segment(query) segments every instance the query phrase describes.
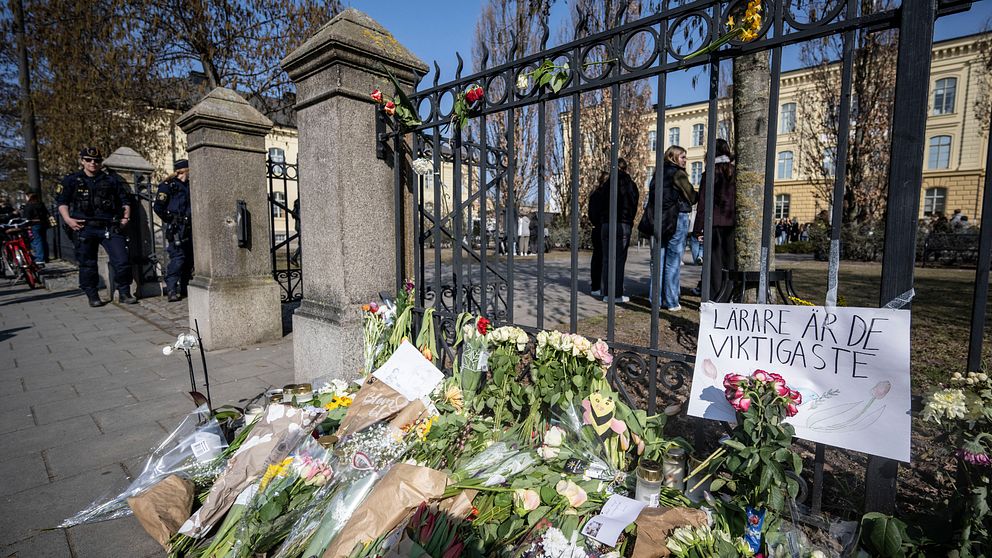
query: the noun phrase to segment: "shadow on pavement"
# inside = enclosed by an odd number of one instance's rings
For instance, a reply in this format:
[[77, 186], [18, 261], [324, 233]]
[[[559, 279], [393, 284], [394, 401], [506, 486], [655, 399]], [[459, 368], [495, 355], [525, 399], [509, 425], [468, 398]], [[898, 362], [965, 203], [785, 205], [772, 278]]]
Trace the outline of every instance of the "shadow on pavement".
[[[22, 296], [15, 299], [0, 303], [0, 306], [4, 306], [21, 303], [49, 300], [59, 298], [64, 298], [82, 296], [83, 292], [76, 290], [68, 290], [66, 291], [49, 292], [43, 291], [36, 295], [26, 296]], [[13, 292], [4, 292], [1, 294], [13, 294]]]
[[14, 337], [17, 332], [32, 328], [29, 326], [23, 326], [4, 330], [0, 330], [0, 341], [5, 341]]

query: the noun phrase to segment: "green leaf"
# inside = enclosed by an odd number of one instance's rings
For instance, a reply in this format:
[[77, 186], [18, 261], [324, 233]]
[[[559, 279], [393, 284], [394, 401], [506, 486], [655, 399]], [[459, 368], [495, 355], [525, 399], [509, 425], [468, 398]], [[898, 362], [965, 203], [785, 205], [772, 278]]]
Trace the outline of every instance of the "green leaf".
[[895, 518], [878, 512], [868, 512], [862, 519], [862, 543], [875, 556], [886, 558], [902, 558], [906, 556], [903, 547], [906, 538], [905, 533], [906, 524]]
[[550, 509], [550, 506], [541, 506], [531, 511], [527, 516], [527, 523], [528, 527], [532, 527], [546, 515]]

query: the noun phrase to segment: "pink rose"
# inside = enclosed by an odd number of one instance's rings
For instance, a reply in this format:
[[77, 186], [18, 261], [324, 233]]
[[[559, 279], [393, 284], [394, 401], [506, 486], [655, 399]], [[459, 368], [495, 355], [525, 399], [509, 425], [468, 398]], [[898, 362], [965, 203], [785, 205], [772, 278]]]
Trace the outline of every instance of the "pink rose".
[[568, 500], [570, 506], [574, 508], [579, 507], [587, 501], [587, 494], [581, 487], [571, 480], [561, 480], [556, 485], [556, 491]]
[[742, 382], [745, 381], [746, 377], [736, 374], [727, 374], [724, 379], [723, 384], [726, 389], [735, 388]]
[[751, 402], [750, 398], [745, 397], [741, 397], [731, 401], [731, 405], [736, 409], [742, 412], [746, 412], [750, 409]]
[[790, 417], [795, 416], [798, 412], [798, 408], [796, 404], [791, 402], [787, 404], [787, 416]]
[[377, 103], [381, 103], [383, 99], [383, 96], [381, 91], [375, 88], [371, 94], [371, 98]]
[[596, 359], [600, 361], [603, 364], [608, 366], [612, 363], [613, 359], [612, 355], [610, 354], [608, 345], [600, 339], [592, 345], [591, 350]]
[[800, 392], [793, 390], [789, 390], [789, 396], [796, 405], [802, 404], [802, 396]]
[[541, 502], [539, 494], [535, 491], [530, 489], [516, 489], [513, 494], [513, 498], [516, 505], [528, 512], [532, 511], [538, 508]]
[[762, 370], [756, 370], [752, 373], [752, 377], [756, 379], [763, 382], [768, 382], [772, 380], [771, 376], [766, 372]]
[[778, 396], [785, 396], [789, 395], [791, 390], [788, 388], [784, 381], [780, 381], [776, 380], [774, 383], [774, 387]]

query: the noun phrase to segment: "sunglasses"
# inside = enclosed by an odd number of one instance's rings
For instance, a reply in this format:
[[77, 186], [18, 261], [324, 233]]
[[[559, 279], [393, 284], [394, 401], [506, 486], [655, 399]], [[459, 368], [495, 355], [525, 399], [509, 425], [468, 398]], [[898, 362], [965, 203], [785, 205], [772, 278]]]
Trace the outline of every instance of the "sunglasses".
[[103, 159], [102, 158], [82, 157], [82, 161], [89, 163], [102, 163]]

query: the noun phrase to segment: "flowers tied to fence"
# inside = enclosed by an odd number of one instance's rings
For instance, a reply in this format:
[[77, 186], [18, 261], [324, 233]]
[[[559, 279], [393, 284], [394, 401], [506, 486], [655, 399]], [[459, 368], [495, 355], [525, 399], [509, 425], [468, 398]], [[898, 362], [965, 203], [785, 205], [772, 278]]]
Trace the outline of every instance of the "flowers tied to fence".
[[757, 39], [762, 26], [762, 0], [750, 0], [747, 4], [743, 14], [738, 13], [736, 18], [733, 14], [727, 17], [726, 24], [727, 32], [717, 39], [697, 50], [683, 57], [683, 61], [687, 61], [695, 57], [704, 55], [717, 50], [724, 45], [734, 40], [752, 41]]

